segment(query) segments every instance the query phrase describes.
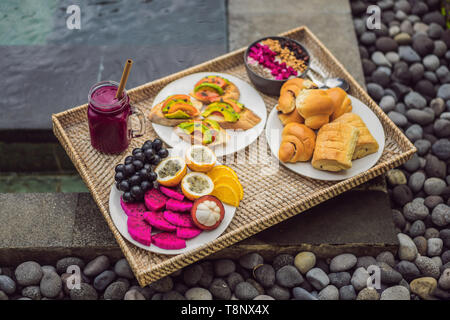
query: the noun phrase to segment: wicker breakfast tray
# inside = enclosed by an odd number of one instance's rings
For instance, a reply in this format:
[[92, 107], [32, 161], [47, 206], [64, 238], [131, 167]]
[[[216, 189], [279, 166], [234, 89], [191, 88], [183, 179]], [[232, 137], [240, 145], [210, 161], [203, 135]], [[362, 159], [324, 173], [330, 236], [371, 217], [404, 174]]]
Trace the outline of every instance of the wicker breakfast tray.
[[[142, 145], [145, 140], [155, 138], [155, 133], [150, 122], [146, 121], [146, 133], [143, 138], [133, 139], [127, 151], [120, 155], [106, 155], [98, 152], [91, 147], [87, 121], [87, 104], [56, 114], [52, 116], [54, 132], [73, 162], [90, 191], [100, 210], [131, 266], [140, 284], [144, 286], [183, 267], [242, 240], [369, 180], [407, 161], [416, 150], [413, 145], [358, 84], [353, 78], [307, 27], [300, 27], [281, 34], [299, 41], [307, 48], [312, 57], [325, 74], [345, 78], [350, 84], [350, 93], [368, 105], [380, 119], [386, 134], [385, 150], [376, 165], [369, 170], [344, 181], [336, 182], [321, 181], [303, 177], [281, 166], [274, 171], [267, 170], [269, 161], [275, 161], [268, 147], [256, 160], [253, 152], [249, 152], [249, 148], [260, 148], [268, 145], [264, 134], [237, 157], [246, 157], [247, 161], [230, 163], [229, 158], [219, 160], [231, 166], [237, 173], [244, 187], [245, 195], [230, 224], [224, 233], [216, 239], [184, 254], [172, 256], [152, 253], [135, 246], [123, 238], [115, 226], [109, 214], [108, 204], [110, 191], [114, 181], [114, 167], [134, 148]], [[177, 79], [193, 73], [206, 71], [232, 74], [250, 83], [243, 62], [245, 47], [217, 58], [174, 74], [129, 90], [128, 93], [133, 104], [144, 112], [148, 111], [156, 94], [167, 84]], [[277, 97], [262, 95], [269, 113], [277, 101]]]

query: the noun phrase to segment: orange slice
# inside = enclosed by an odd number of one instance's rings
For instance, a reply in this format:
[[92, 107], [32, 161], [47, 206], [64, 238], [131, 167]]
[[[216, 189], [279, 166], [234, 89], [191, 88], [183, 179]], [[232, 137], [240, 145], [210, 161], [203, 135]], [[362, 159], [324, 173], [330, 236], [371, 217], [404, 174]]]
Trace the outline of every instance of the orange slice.
[[200, 172], [206, 172], [211, 170], [214, 166], [216, 162], [216, 157], [214, 151], [207, 147], [202, 145], [193, 145], [186, 150], [185, 158], [187, 166], [193, 171]]
[[212, 192], [214, 188], [214, 184], [210, 177], [203, 173], [197, 172], [192, 172], [186, 175], [185, 175], [181, 182], [181, 186], [183, 194], [190, 200], [194, 200], [203, 196], [208, 195]]
[[225, 165], [217, 165], [219, 166], [215, 166], [212, 170], [207, 173], [209, 177], [213, 180], [214, 180], [220, 176], [224, 175], [227, 176], [234, 176], [237, 180], [238, 178], [238, 177], [234, 170], [229, 167]]
[[154, 170], [157, 175], [158, 175], [157, 182], [163, 186], [172, 187], [178, 185], [185, 175], [187, 171], [187, 167], [185, 161], [180, 157], [168, 157], [159, 163], [157, 167]]
[[210, 194], [214, 196], [215, 196], [221, 201], [232, 206], [237, 207], [239, 206], [239, 195], [233, 188], [228, 185], [224, 184], [219, 184], [215, 186], [214, 191]]
[[218, 185], [223, 184], [230, 186], [239, 196], [239, 200], [242, 200], [244, 195], [243, 188], [239, 181], [233, 176], [228, 176], [222, 175], [213, 180], [214, 184], [214, 185]]

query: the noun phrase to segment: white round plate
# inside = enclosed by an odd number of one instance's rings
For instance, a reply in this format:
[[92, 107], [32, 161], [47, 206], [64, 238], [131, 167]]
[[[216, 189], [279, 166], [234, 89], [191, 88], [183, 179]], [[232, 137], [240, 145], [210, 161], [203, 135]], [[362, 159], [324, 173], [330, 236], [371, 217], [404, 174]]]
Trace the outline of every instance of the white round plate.
[[[171, 255], [180, 254], [196, 248], [219, 237], [226, 229], [233, 218], [236, 210], [235, 207], [223, 203], [225, 210], [224, 218], [220, 225], [216, 229], [209, 231], [204, 231], [196, 237], [192, 239], [186, 240], [186, 248], [175, 250], [170, 250], [162, 249], [152, 244], [150, 246], [146, 246], [134, 240], [129, 234], [127, 226], [127, 217], [120, 204], [120, 198], [123, 192], [118, 190], [114, 183], [111, 189], [109, 200], [110, 215], [116, 227], [123, 237], [135, 245], [145, 250], [157, 253]], [[184, 149], [170, 149], [169, 152], [170, 156], [180, 156], [184, 158]], [[160, 231], [152, 231], [152, 235]], [[220, 163], [215, 164], [219, 165]]]
[[[372, 110], [362, 102], [356, 98], [349, 95], [352, 102], [352, 112], [358, 114], [362, 119], [375, 139], [377, 140], [379, 147], [377, 152], [360, 159], [352, 161], [352, 168], [338, 172], [321, 171], [314, 168], [310, 162], [284, 163], [280, 161], [281, 164], [293, 171], [304, 176], [315, 179], [320, 180], [334, 181], [347, 179], [363, 172], [371, 168], [378, 160], [381, 156], [384, 149], [385, 141], [385, 134], [381, 122]], [[267, 121], [266, 132], [266, 137], [272, 153], [278, 158], [278, 152], [281, 141], [281, 134], [284, 127], [278, 117], [276, 107], [274, 107], [270, 113]]]
[[[154, 100], [152, 107], [164, 100], [171, 95], [176, 94], [188, 94], [193, 91], [193, 86], [203, 77], [211, 75], [217, 75], [227, 79], [234, 83], [238, 88], [240, 92], [239, 102], [243, 104], [261, 118], [261, 122], [249, 130], [241, 131], [227, 130], [230, 136], [230, 138], [226, 145], [220, 145], [213, 147], [217, 157], [227, 155], [243, 149], [254, 141], [263, 132], [267, 117], [267, 111], [264, 101], [257, 91], [249, 84], [242, 80], [234, 76], [227, 74], [215, 72], [202, 72], [189, 75], [171, 82], [158, 93]], [[152, 124], [157, 135], [168, 145], [172, 147], [178, 146], [179, 144], [187, 146], [187, 143], [174, 133], [173, 127], [165, 126], [153, 123]]]

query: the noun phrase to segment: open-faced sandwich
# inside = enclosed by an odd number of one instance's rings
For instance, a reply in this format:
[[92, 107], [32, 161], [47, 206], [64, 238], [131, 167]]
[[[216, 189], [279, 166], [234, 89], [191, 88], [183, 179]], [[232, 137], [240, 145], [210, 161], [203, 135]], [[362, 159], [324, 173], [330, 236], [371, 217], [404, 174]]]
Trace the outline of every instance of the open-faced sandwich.
[[239, 90], [235, 84], [224, 78], [219, 76], [211, 75], [212, 76], [207, 76], [199, 80], [195, 85], [193, 90], [190, 94], [196, 99], [208, 104], [212, 102], [218, 98], [222, 98], [226, 99], [230, 98], [235, 100], [239, 99], [240, 94]]
[[241, 103], [231, 98], [225, 98], [221, 97], [216, 99], [205, 108], [201, 114], [204, 118], [216, 121], [224, 129], [246, 130], [251, 128], [258, 124], [261, 120], [260, 117], [255, 114]]
[[181, 94], [177, 94], [168, 97], [163, 101], [159, 103], [154, 107], [152, 109], [149, 115], [149, 119], [154, 123], [163, 125], [168, 126], [175, 126], [190, 119], [198, 119], [199, 117], [202, 106], [201, 102], [193, 98], [188, 95]]
[[186, 141], [191, 144], [202, 144], [208, 146], [214, 146], [224, 144], [228, 141], [229, 137], [225, 130], [221, 128], [219, 124], [215, 121], [210, 119], [205, 119], [201, 120], [192, 120], [180, 123], [175, 128], [175, 133], [179, 135], [181, 139]]

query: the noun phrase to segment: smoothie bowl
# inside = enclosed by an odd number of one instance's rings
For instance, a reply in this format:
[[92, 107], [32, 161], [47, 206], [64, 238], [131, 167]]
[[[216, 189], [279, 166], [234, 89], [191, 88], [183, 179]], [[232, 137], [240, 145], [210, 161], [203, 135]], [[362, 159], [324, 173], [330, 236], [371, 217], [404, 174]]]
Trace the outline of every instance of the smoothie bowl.
[[278, 95], [281, 87], [288, 79], [305, 76], [310, 60], [310, 56], [306, 49], [301, 44], [294, 40], [284, 37], [277, 37], [273, 36], [260, 39], [252, 43], [247, 49], [244, 55], [244, 62], [248, 76], [257, 89], [264, 93], [271, 95]]

